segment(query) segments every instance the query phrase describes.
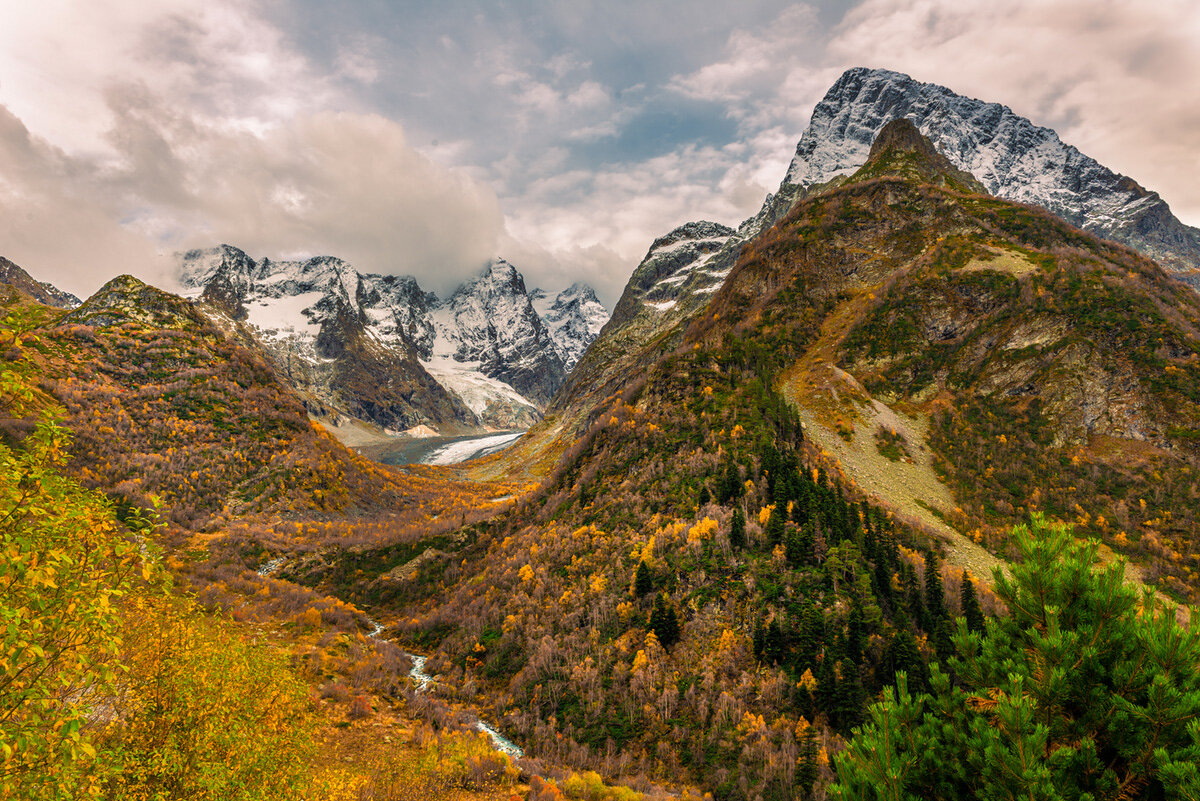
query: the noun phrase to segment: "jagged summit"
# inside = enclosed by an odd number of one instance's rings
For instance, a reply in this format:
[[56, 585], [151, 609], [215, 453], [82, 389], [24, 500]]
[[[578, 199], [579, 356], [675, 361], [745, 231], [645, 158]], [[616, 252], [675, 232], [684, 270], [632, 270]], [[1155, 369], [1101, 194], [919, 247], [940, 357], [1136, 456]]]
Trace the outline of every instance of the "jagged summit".
[[900, 117], [886, 124], [877, 135], [868, 154], [866, 163], [853, 176], [852, 180], [861, 180], [889, 175], [910, 178], [958, 190], [984, 193], [987, 189], [967, 172], [957, 169], [909, 119]]
[[992, 194], [1005, 199], [1037, 205], [1083, 229], [1130, 246], [1155, 259], [1175, 275], [1200, 287], [1200, 230], [1182, 224], [1160, 197], [1061, 141], [1055, 130], [1038, 126], [1003, 105], [965, 97], [941, 85], [920, 82], [896, 71], [858, 67], [845, 71], [816, 106], [777, 196], [790, 204], [803, 190], [855, 172], [866, 162], [878, 132], [898, 116], [908, 118], [954, 166], [971, 174]]
[[[215, 307], [238, 323], [271, 354], [281, 375], [308, 398], [319, 416], [329, 416], [334, 409], [359, 409], [351, 414], [392, 428], [424, 423], [508, 428], [525, 427], [540, 418], [542, 408], [609, 316], [588, 287], [584, 293], [578, 287], [535, 309], [521, 273], [506, 259], [496, 258], [444, 300], [422, 289], [413, 277], [362, 273], [350, 263], [332, 256], [318, 256], [299, 261], [255, 259], [236, 247], [225, 245], [178, 255], [185, 294]], [[375, 388], [397, 383], [425, 388], [425, 400], [397, 414], [380, 406]], [[335, 385], [344, 380], [330, 364], [346, 360], [348, 349], [356, 352], [353, 387]], [[454, 397], [448, 401], [433, 389], [438, 386]], [[427, 419], [422, 419], [420, 406], [428, 400]]]
[[67, 309], [77, 307], [81, 302], [79, 298], [48, 283], [33, 278], [27, 271], [4, 257], [0, 257], [0, 284], [11, 287], [39, 303], [49, 306]]

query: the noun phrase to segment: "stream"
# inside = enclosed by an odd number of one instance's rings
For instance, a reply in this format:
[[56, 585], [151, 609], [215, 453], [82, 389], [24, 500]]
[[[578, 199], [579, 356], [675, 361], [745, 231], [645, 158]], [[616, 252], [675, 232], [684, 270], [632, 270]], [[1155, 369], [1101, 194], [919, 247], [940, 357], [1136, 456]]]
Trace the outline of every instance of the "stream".
[[[486, 734], [491, 741], [494, 749], [507, 755], [514, 759], [520, 759], [524, 754], [523, 750], [510, 740], [501, 734], [498, 730], [475, 715], [468, 713], [472, 723], [473, 728]], [[411, 660], [412, 666], [409, 672], [409, 677], [415, 682], [418, 692], [424, 692], [429, 686], [437, 683], [436, 678], [425, 671], [427, 657], [404, 651], [403, 653]], [[368, 636], [377, 639], [379, 634], [383, 631], [383, 625], [368, 617], [367, 621], [374, 628]]]
[[[494, 749], [507, 755], [514, 759], [520, 759], [524, 754], [522, 749], [503, 735], [493, 726], [471, 713], [467, 713], [474, 729], [484, 733], [489, 737]], [[413, 662], [408, 675], [415, 683], [418, 692], [423, 692], [438, 681], [424, 670], [428, 657], [403, 651], [404, 655]], [[259, 576], [268, 577], [279, 569], [286, 562], [286, 557], [282, 556], [270, 560], [259, 567], [257, 572]], [[368, 637], [378, 639], [385, 627], [370, 617], [366, 617], [366, 621], [371, 627]]]

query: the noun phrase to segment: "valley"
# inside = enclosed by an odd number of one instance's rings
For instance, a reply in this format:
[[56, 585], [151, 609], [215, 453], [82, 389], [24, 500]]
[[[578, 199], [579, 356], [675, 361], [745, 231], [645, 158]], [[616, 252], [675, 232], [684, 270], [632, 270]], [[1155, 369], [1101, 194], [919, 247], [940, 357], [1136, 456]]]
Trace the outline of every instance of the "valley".
[[653, 240], [609, 316], [591, 288], [577, 282], [551, 297], [498, 257], [443, 299], [408, 277], [364, 273], [335, 256], [275, 261], [226, 245], [179, 255], [180, 296], [122, 275], [80, 303], [4, 261], [0, 527], [13, 568], [4, 659], [49, 665], [46, 649], [18, 639], [80, 618], [78, 640], [54, 633], [72, 655], [40, 705], [9, 713], [27, 727], [0, 777], [4, 797], [419, 799], [650, 799], [1001, 798], [1185, 798], [1200, 790], [1200, 636], [1189, 623], [1200, 593], [1200, 298], [1194, 285], [1196, 237], [1151, 194], [1010, 112], [889, 71], [847, 70], [818, 105], [778, 191], [737, 228], [696, 220]]

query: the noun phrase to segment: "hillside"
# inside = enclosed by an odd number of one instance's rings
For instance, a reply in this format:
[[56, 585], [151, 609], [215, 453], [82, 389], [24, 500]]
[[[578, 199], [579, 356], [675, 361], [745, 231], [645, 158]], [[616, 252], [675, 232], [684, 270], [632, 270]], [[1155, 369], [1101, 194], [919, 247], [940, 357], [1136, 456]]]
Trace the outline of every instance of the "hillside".
[[453, 548], [450, 568], [421, 567], [397, 584], [356, 556], [358, 575], [343, 569], [298, 572], [292, 577], [394, 609], [404, 621], [389, 633], [435, 651], [428, 665], [491, 711], [533, 753], [617, 776], [635, 772], [686, 777], [729, 799], [801, 791], [823, 773], [817, 750], [836, 749], [863, 714], [863, 704], [905, 670], [919, 682], [929, 663], [950, 656], [952, 617], [997, 604], [972, 578], [996, 563], [963, 532], [1007, 555], [1004, 527], [1038, 509], [1150, 565], [1147, 579], [1180, 598], [1194, 593], [1193, 514], [1186, 502], [1198, 464], [1190, 431], [1197, 421], [1200, 298], [1142, 256], [1077, 230], [1041, 210], [989, 197], [904, 120], [886, 127], [860, 171], [802, 199], [781, 221], [747, 243], [708, 306], [647, 363], [588, 415], [592, 421], [533, 498]]
[[119, 511], [160, 506], [170, 521], [188, 528], [211, 526], [233, 518], [267, 514], [319, 518], [372, 515], [394, 519], [393, 529], [426, 521], [448, 509], [474, 512], [476, 493], [506, 494], [482, 485], [465, 493], [434, 472], [406, 474], [373, 462], [345, 448], [309, 418], [300, 399], [282, 386], [262, 356], [228, 338], [190, 303], [125, 275], [111, 281], [71, 313], [56, 313], [33, 329], [39, 346], [21, 352], [38, 363], [39, 383], [48, 404], [61, 405], [63, 425], [74, 435], [67, 471], [115, 500]]

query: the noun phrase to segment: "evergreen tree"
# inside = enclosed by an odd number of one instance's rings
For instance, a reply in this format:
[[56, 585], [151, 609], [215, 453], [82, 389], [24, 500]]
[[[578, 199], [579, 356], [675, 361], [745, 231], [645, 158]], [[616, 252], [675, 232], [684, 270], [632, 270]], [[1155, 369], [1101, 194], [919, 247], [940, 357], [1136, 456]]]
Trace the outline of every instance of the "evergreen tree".
[[816, 676], [817, 686], [814, 696], [817, 708], [828, 713], [833, 710], [838, 691], [837, 686], [838, 682], [834, 666], [834, 660], [830, 649], [827, 649], [819, 664]]
[[745, 527], [745, 516], [741, 508], [740, 504], [735, 505], [731, 520], [729, 538], [731, 547], [736, 550], [742, 549], [746, 546]]
[[834, 694], [832, 714], [839, 730], [844, 733], [849, 733], [852, 728], [861, 724], [863, 715], [863, 708], [865, 693], [861, 680], [859, 667], [848, 658], [839, 663], [840, 675]]
[[796, 663], [797, 673], [801, 673], [814, 665], [824, 643], [825, 633], [825, 623], [823, 614], [812, 602], [806, 602], [802, 612], [796, 651]]
[[892, 580], [891, 572], [886, 562], [881, 559], [874, 564], [874, 578], [873, 585], [879, 598], [886, 603], [890, 603], [893, 595]]
[[783, 542], [785, 531], [785, 519], [786, 515], [783, 508], [778, 506], [771, 511], [766, 528], [766, 537], [769, 548], [773, 548]]
[[983, 613], [977, 598], [973, 580], [964, 572], [962, 579], [960, 600], [963, 613], [969, 631], [976, 633], [983, 633], [985, 626], [985, 622]]
[[931, 550], [926, 553], [925, 566], [925, 603], [931, 622], [936, 627], [938, 620], [948, 617], [939, 563], [936, 554]]
[[811, 798], [814, 785], [819, 774], [818, 763], [818, 750], [815, 727], [810, 725], [806, 728], [801, 741], [799, 764], [796, 771], [795, 782], [806, 799]]
[[912, 633], [906, 628], [897, 632], [890, 641], [883, 658], [883, 677], [886, 684], [895, 684], [899, 673], [908, 674], [908, 686], [919, 692], [925, 691], [928, 687], [928, 672]]
[[763, 652], [764, 651], [765, 662], [777, 664], [781, 661], [785, 650], [784, 635], [778, 619], [775, 619], [767, 626]]
[[784, 538], [784, 544], [786, 556], [789, 563], [794, 566], [799, 566], [808, 561], [811, 554], [811, 542], [807, 547], [802, 529], [798, 529], [792, 526], [787, 526]]
[[677, 614], [665, 595], [660, 594], [656, 599], [649, 619], [648, 626], [655, 634], [663, 648], [668, 650], [679, 639], [680, 629]]
[[703, 507], [711, 502], [711, 495], [707, 483], [701, 484], [698, 500], [698, 506]]
[[635, 596], [640, 597], [644, 596], [653, 590], [654, 586], [654, 578], [653, 571], [644, 560], [640, 560], [635, 573], [634, 586], [634, 590]]
[[1184, 799], [1200, 797], [1200, 631], [1177, 626], [1174, 613], [1148, 593], [1141, 597], [1124, 583], [1124, 566], [1118, 563], [1098, 570], [1097, 543], [1077, 543], [1068, 528], [1051, 527], [1036, 515], [1031, 530], [1021, 525], [1011, 535], [1023, 559], [1013, 564], [1011, 578], [995, 571], [995, 592], [1010, 613], [975, 633], [962, 620], [953, 641], [959, 655], [950, 660], [956, 682], [935, 666], [930, 679], [931, 695], [911, 692], [904, 674], [869, 711], [868, 723], [836, 760], [837, 784], [830, 788], [833, 799], [1079, 799], [1121, 798]]
[[862, 664], [864, 647], [866, 639], [865, 624], [862, 607], [858, 599], [853, 598], [848, 618], [846, 634], [846, 657], [857, 666]]
[[727, 459], [724, 471], [718, 487], [717, 502], [724, 507], [742, 495], [743, 487], [739, 470], [731, 455]]

